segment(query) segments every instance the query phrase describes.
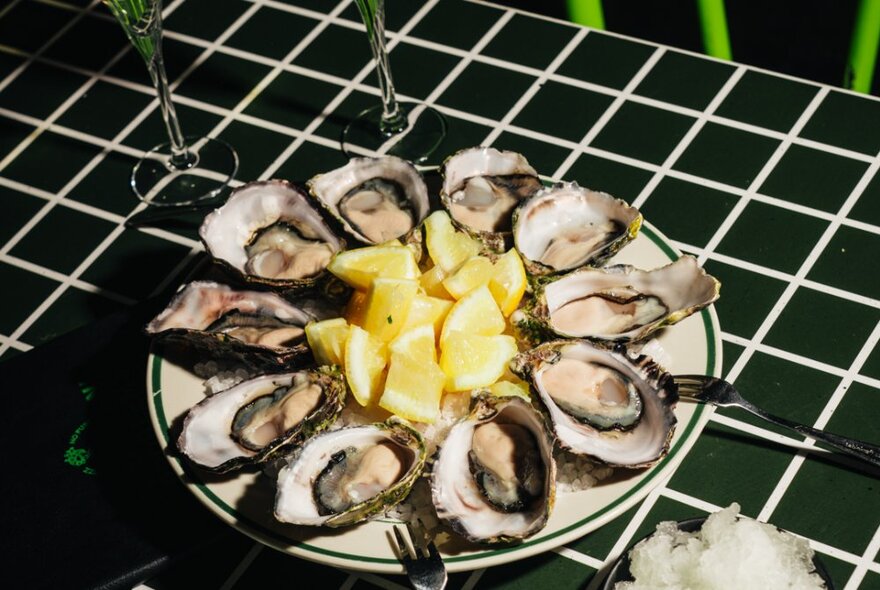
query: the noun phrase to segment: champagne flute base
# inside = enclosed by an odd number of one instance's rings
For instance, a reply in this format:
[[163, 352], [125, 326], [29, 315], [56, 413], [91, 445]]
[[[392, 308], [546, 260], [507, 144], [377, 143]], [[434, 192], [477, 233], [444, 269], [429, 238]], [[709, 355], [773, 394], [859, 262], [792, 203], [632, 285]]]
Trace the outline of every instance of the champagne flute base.
[[151, 206], [184, 206], [218, 197], [228, 186], [238, 168], [238, 156], [232, 147], [227, 143], [217, 139], [203, 137], [187, 137], [186, 141], [193, 156], [187, 167], [177, 168], [171, 162], [172, 153], [170, 143], [163, 143], [153, 148], [136, 164], [132, 172], [131, 185], [137, 197]]
[[403, 110], [408, 122], [407, 127], [399, 133], [393, 134], [382, 133], [381, 118], [383, 109], [381, 105], [363, 111], [344, 129], [342, 137], [342, 149], [348, 157], [364, 156], [368, 153], [377, 153], [393, 155], [418, 164], [428, 164], [431, 156], [435, 154], [446, 134], [446, 120], [438, 111], [424, 104], [407, 102], [402, 102], [397, 104]]

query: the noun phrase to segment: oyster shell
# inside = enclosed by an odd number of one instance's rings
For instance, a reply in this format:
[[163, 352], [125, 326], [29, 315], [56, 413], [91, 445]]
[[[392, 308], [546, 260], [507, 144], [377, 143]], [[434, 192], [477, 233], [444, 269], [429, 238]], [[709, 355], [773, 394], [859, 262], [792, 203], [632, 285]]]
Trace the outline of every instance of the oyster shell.
[[588, 268], [575, 271], [540, 285], [536, 290], [534, 298], [512, 318], [520, 334], [531, 341], [557, 336], [610, 342], [614, 341], [627, 342], [644, 340], [660, 328], [673, 324], [708, 306], [719, 298], [720, 282], [704, 271], [693, 256], [683, 256], [671, 264], [649, 271], [640, 270], [628, 265], [619, 265], [598, 269]]
[[557, 184], [539, 191], [519, 206], [513, 213], [513, 237], [516, 248], [523, 257], [527, 270], [534, 276], [563, 273], [585, 265], [597, 266], [610, 257], [637, 235], [642, 223], [642, 216], [637, 209], [610, 195], [580, 187], [576, 182]]
[[496, 397], [482, 391], [474, 397], [470, 414], [452, 427], [437, 453], [431, 473], [432, 499], [439, 518], [468, 540], [481, 543], [507, 542], [525, 538], [537, 532], [545, 526], [554, 505], [556, 468], [552, 454], [553, 438], [542, 415], [520, 397]]
[[513, 210], [524, 200], [539, 190], [543, 186], [536, 172], [522, 155], [511, 151], [502, 151], [486, 147], [477, 147], [461, 151], [446, 159], [440, 171], [443, 178], [443, 183], [440, 195], [442, 203], [456, 224], [496, 252], [504, 251], [511, 232]]
[[374, 245], [398, 238], [404, 238], [414, 230], [429, 213], [429, 202], [427, 188], [420, 174], [411, 163], [393, 156], [384, 156], [376, 158], [352, 158], [345, 166], [312, 178], [307, 183], [311, 193], [328, 212], [341, 223], [345, 231], [361, 242]]
[[[586, 340], [551, 341], [518, 355], [511, 362], [511, 370], [530, 383], [547, 409], [560, 446], [576, 454], [582, 454], [612, 466], [634, 468], [649, 467], [666, 454], [676, 423], [673, 409], [678, 399], [677, 389], [671, 376], [645, 355], [631, 356], [624, 351], [611, 351], [595, 347]], [[634, 393], [638, 398], [638, 403], [633, 403]]]
[[206, 351], [210, 356], [231, 357], [252, 367], [291, 367], [308, 359], [309, 349], [305, 339], [304, 326], [314, 319], [313, 315], [291, 304], [281, 297], [273, 293], [232, 289], [225, 285], [208, 281], [194, 281], [181, 287], [167, 307], [146, 326], [145, 331], [164, 342], [178, 342]]
[[336, 368], [323, 367], [319, 369], [256, 377], [207, 398], [196, 405], [187, 413], [178, 442], [178, 449], [194, 463], [213, 472], [223, 473], [250, 463], [264, 462], [300, 444], [335, 421], [344, 404], [346, 388], [343, 376]]
[[295, 291], [313, 286], [325, 273], [325, 269], [334, 254], [344, 249], [345, 243], [332, 232], [301, 190], [285, 180], [268, 180], [248, 183], [235, 189], [226, 203], [206, 216], [200, 228], [199, 234], [208, 252], [214, 259], [232, 270], [246, 282]]
[[404, 499], [424, 468], [426, 449], [422, 436], [405, 421], [392, 416], [387, 422], [344, 428], [324, 433], [309, 440], [288, 462], [279, 472], [274, 512], [277, 519], [282, 522], [305, 525], [338, 527], [355, 524], [392, 507]]

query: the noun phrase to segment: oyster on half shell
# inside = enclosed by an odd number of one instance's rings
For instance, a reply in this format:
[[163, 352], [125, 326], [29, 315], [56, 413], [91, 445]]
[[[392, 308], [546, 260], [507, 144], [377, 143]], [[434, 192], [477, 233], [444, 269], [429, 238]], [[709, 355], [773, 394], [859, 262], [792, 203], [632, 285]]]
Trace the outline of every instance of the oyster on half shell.
[[586, 265], [597, 266], [609, 258], [637, 235], [642, 223], [642, 216], [637, 209], [607, 194], [583, 188], [573, 183], [559, 183], [541, 190], [521, 204], [513, 213], [513, 239], [528, 271], [535, 276], [563, 273]]
[[602, 342], [630, 342], [644, 340], [661, 328], [675, 323], [708, 306], [719, 298], [720, 282], [704, 271], [693, 256], [683, 256], [677, 260], [663, 267], [648, 271], [640, 270], [628, 265], [618, 265], [600, 269], [586, 268], [549, 280], [538, 287], [534, 296], [526, 306], [516, 312], [512, 319], [520, 335], [531, 341], [540, 341], [547, 335], [554, 337], [584, 338]]
[[400, 418], [393, 417], [384, 423], [348, 427], [323, 433], [311, 439], [289, 458], [287, 464], [279, 471], [274, 512], [278, 521], [302, 525], [339, 527], [359, 523], [394, 506], [404, 499], [423, 470], [426, 457], [426, 447], [421, 434]]
[[576, 454], [583, 454], [614, 467], [640, 468], [652, 465], [666, 454], [677, 421], [673, 412], [679, 394], [671, 376], [645, 355], [631, 356], [623, 350], [615, 351], [598, 348], [584, 340], [551, 341], [518, 355], [511, 362], [510, 369], [529, 383], [547, 409], [560, 446]]
[[531, 536], [545, 526], [555, 501], [556, 466], [552, 455], [553, 438], [542, 415], [526, 401], [516, 396], [499, 397], [483, 392], [474, 396], [470, 414], [452, 427], [438, 451], [432, 467], [431, 479], [432, 499], [439, 518], [468, 540], [481, 543], [494, 543], [514, 541]]

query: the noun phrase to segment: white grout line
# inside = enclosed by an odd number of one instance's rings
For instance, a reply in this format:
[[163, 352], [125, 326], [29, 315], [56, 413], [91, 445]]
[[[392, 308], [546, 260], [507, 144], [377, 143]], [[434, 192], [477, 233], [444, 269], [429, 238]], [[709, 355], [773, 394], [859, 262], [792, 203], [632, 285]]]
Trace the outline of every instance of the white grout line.
[[248, 568], [258, 556], [265, 546], [257, 541], [245, 555], [243, 559], [240, 561], [220, 588], [220, 590], [231, 590]]
[[563, 545], [562, 545], [553, 549], [556, 554], [594, 569], [601, 570], [604, 566], [604, 562], [588, 555], [579, 552]]
[[480, 568], [482, 569], [473, 570], [468, 578], [462, 586], [460, 590], [473, 590], [486, 571], [486, 568]]
[[354, 586], [358, 579], [355, 575], [349, 574], [342, 584], [340, 585], [339, 590], [351, 590]]
[[876, 566], [876, 560], [877, 556], [880, 551], [880, 526], [873, 536], [855, 569], [843, 590], [856, 590], [862, 582], [866, 574], [870, 570], [879, 573], [880, 568], [870, 566]]
[[2, 18], [8, 14], [17, 5], [21, 3], [21, 0], [12, 0], [8, 4], [0, 9], [0, 18]]
[[15, 340], [13, 340], [1, 334], [0, 335], [0, 343], [8, 344], [7, 350], [9, 348], [24, 352], [32, 349], [33, 347], [31, 345]]
[[0, 256], [0, 262], [2, 262], [61, 283], [68, 281], [73, 286], [83, 291], [103, 296], [111, 300], [127, 305], [131, 305], [137, 302], [126, 296], [102, 288], [78, 279], [72, 279], [69, 276], [23, 259], [10, 255], [4, 254]]

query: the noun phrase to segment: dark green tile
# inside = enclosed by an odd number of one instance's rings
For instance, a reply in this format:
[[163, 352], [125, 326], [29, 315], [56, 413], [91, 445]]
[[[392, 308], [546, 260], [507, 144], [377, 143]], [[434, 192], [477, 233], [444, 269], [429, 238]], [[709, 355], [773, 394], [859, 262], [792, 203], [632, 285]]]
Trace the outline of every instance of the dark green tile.
[[606, 95], [551, 81], [547, 81], [513, 120], [514, 125], [545, 133], [552, 136], [579, 142], [593, 126], [613, 101], [613, 97]]
[[696, 119], [675, 113], [627, 101], [620, 108], [592, 142], [594, 147], [652, 163], [661, 164], [675, 148], [693, 124]]
[[11, 151], [34, 130], [33, 126], [0, 116], [0, 157], [4, 157]]
[[[723, 352], [722, 357], [722, 376], [727, 376], [741, 355], [744, 349], [742, 346], [726, 341], [722, 341], [722, 348]], [[721, 329], [726, 329], [722, 323]]]
[[723, 507], [733, 502], [739, 503], [743, 514], [756, 517], [769, 497], [793, 456], [794, 451], [710, 421], [670, 481], [668, 487]]
[[257, 179], [268, 166], [274, 162], [275, 158], [294, 141], [294, 138], [248, 124], [237, 122], [233, 122], [220, 134], [220, 138], [235, 146], [239, 146], [239, 168], [236, 178], [245, 182]]
[[[398, 94], [423, 100], [427, 98], [458, 63], [459, 58], [451, 55], [401, 42], [391, 51], [389, 56], [395, 88]], [[377, 76], [373, 72], [364, 81], [370, 85], [378, 88]]]
[[[168, 142], [168, 133], [163, 121], [160, 111], [156, 109], [147, 116], [124, 140], [125, 145], [145, 150], [149, 150], [159, 144]], [[175, 108], [184, 136], [201, 136], [207, 134], [221, 121], [220, 117], [212, 113], [199, 109], [180, 104], [175, 104]]]
[[[57, 192], [95, 156], [100, 153], [101, 149], [92, 145], [49, 132], [44, 132], [3, 170], [3, 175], [26, 184], [52, 192]], [[51, 162], [52, 166], [47, 166], [46, 162]]]
[[70, 287], [30, 326], [21, 339], [29, 344], [36, 345], [48, 342], [63, 334], [96, 321], [127, 306], [97, 294], [82, 291], [74, 287]]
[[782, 132], [789, 131], [817, 92], [817, 87], [759, 72], [747, 71], [731, 91], [715, 113], [720, 116]]
[[745, 338], [751, 338], [781, 296], [786, 286], [783, 282], [739, 267], [708, 259], [704, 266], [707, 271], [721, 281], [720, 299], [714, 304], [723, 331]]
[[873, 327], [880, 318], [880, 310], [805, 288], [799, 288], [765, 338], [766, 344], [842, 368], [848, 368], [866, 341]]
[[348, 160], [340, 149], [330, 148], [306, 141], [291, 155], [273, 175], [273, 177], [286, 179], [296, 182], [304, 182], [316, 174], [323, 173], [344, 165]]
[[[322, 123], [315, 129], [315, 134], [336, 141], [340, 141], [344, 128], [356, 118], [358, 114], [367, 109], [381, 104], [381, 99], [377, 96], [355, 90], [348, 94], [345, 98], [332, 112], [327, 114]], [[320, 114], [320, 110], [314, 114]], [[319, 108], [315, 105], [314, 109]]]
[[447, 127], [447, 133], [442, 142], [435, 152], [431, 159], [439, 164], [444, 159], [448, 156], [460, 150], [475, 146], [480, 145], [492, 130], [491, 128], [486, 126], [449, 116], [446, 117]]
[[574, 541], [567, 544], [566, 546], [582, 553], [604, 561], [613, 548], [639, 508], [638, 504], [610, 522]]
[[[166, 38], [164, 38], [162, 44], [164, 61], [169, 82], [175, 82], [182, 73], [188, 69], [198, 56], [204, 52], [204, 48]], [[145, 85], [152, 86], [145, 63], [134, 50], [130, 50], [107, 71], [108, 75], [121, 78]]]
[[488, 568], [479, 581], [478, 587], [482, 590], [500, 589], [511, 590], [531, 590], [542, 585], [546, 587], [548, 580], [553, 580], [552, 586], [554, 590], [583, 589], [596, 573], [594, 569], [551, 552], [514, 561], [499, 567]]
[[774, 206], [756, 201], [750, 201], [717, 247], [717, 252], [793, 274], [798, 270], [828, 225], [827, 221], [807, 216]]
[[[49, 58], [90, 70], [97, 71], [104, 67], [110, 60], [114, 56], [129, 44], [121, 28], [115, 21], [107, 20], [88, 14], [75, 24], [46, 51], [45, 56]], [[106, 8], [100, 7], [96, 10], [102, 14]]]
[[557, 73], [614, 88], [623, 89], [655, 50], [652, 46], [618, 38], [596, 32], [590, 32], [560, 67]]
[[880, 105], [877, 101], [838, 92], [831, 91], [810, 119], [799, 136], [844, 148], [873, 155], [880, 151]]
[[[814, 558], [820, 561], [824, 566], [830, 577], [835, 588], [843, 588], [855, 569], [854, 565], [821, 553], [815, 551]], [[862, 590], [869, 590], [868, 586], [862, 585], [858, 587]]]
[[0, 52], [0, 79], [4, 78], [23, 63], [25, 62], [25, 58], [21, 56]]
[[334, 25], [330, 25], [295, 58], [294, 63], [304, 67], [347, 79], [352, 79], [372, 58], [368, 38], [365, 32]]
[[[756, 352], [749, 360], [746, 366], [736, 380], [736, 387], [746, 399], [768, 412], [796, 422], [809, 425], [814, 424], [838, 385], [839, 379], [829, 374], [762, 353]], [[766, 422], [742, 410], [734, 408], [715, 410], [744, 422], [794, 438], [804, 438], [789, 430]]]
[[65, 274], [70, 274], [83, 262], [114, 228], [115, 224], [69, 208], [56, 206], [47, 213], [10, 251], [12, 255]]
[[535, 79], [531, 76], [473, 61], [459, 75], [437, 101], [441, 104], [474, 114], [496, 120], [502, 119]]
[[28, 222], [45, 204], [44, 200], [4, 187], [0, 186], [0, 202], [3, 208], [3, 214], [0, 218], [0, 248], [4, 244]]
[[299, 44], [308, 33], [318, 25], [318, 21], [311, 18], [268, 7], [264, 5], [244, 23], [224, 44], [225, 45], [280, 60], [288, 54], [295, 46]]
[[504, 132], [494, 141], [493, 146], [502, 150], [510, 150], [523, 154], [532, 166], [539, 174], [550, 175], [558, 168], [569, 154], [569, 150], [558, 146], [512, 133]]
[[14, 348], [7, 348], [0, 356], [0, 362], [4, 362], [22, 353], [23, 352], [19, 350]]
[[880, 484], [877, 479], [835, 463], [826, 458], [809, 454], [770, 519], [772, 524], [815, 540], [856, 554], [861, 555], [880, 524]]
[[[229, 533], [220, 539], [213, 538], [210, 542], [202, 544], [186, 554], [185, 558], [178, 560], [168, 569], [157, 576], [146, 581], [145, 585], [155, 590], [177, 590], [192, 586], [194, 580], [199, 580], [199, 585], [206, 588], [221, 588], [230, 578], [235, 570], [243, 561], [250, 550], [254, 547], [255, 543], [252, 539], [229, 528]], [[272, 550], [264, 548], [267, 552]]]
[[877, 427], [876, 415], [878, 404], [880, 400], [880, 390], [860, 383], [852, 383], [849, 387], [840, 403], [824, 428], [827, 431], [850, 437], [880, 446], [880, 431]]
[[868, 571], [865, 576], [862, 583], [858, 586], [859, 590], [880, 590], [880, 574], [870, 571]]
[[545, 69], [571, 40], [577, 31], [576, 27], [538, 19], [520, 14], [515, 14], [493, 38], [481, 52], [484, 55], [539, 69]]
[[58, 120], [59, 124], [76, 130], [108, 139], [112, 139], [142, 111], [152, 100], [151, 96], [137, 92], [112, 84], [98, 81], [72, 105], [65, 112]]
[[47, 4], [36, 2], [18, 2], [0, 21], [0, 44], [5, 45], [31, 53], [43, 46], [60, 28], [70, 20], [72, 16], [71, 12]]
[[862, 221], [876, 225], [880, 225], [880, 175], [875, 174], [849, 213], [848, 217], [852, 219]]
[[698, 110], [705, 109], [721, 89], [735, 69], [733, 66], [696, 57], [673, 51], [667, 51], [661, 58], [635, 90], [636, 94]]
[[19, 326], [55, 289], [59, 283], [29, 271], [0, 262], [0, 284], [8, 286], [14, 285], [15, 289], [0, 289], [0, 303], [4, 312], [0, 316], [0, 333], [11, 335]]
[[98, 165], [67, 194], [66, 198], [84, 203], [121, 215], [128, 215], [140, 202], [132, 191], [130, 184], [132, 169], [138, 159], [116, 152], [108, 152]]
[[229, 28], [236, 19], [250, 7], [250, 3], [236, 0], [219, 2], [215, 0], [186, 0], [165, 20], [164, 25], [167, 30], [185, 34], [213, 41]]
[[631, 202], [637, 197], [653, 175], [652, 172], [589, 154], [582, 154], [565, 175], [566, 179], [572, 181], [577, 181], [581, 186], [596, 190], [607, 192], [618, 198]]
[[131, 229], [124, 231], [94, 262], [81, 276], [82, 280], [106, 289], [138, 300], [146, 298], [161, 282], [165, 280], [189, 252], [189, 248]]
[[234, 107], [251, 92], [256, 85], [269, 73], [270, 68], [266, 66], [227, 55], [215, 53], [195, 69], [191, 75], [181, 84], [175, 93], [229, 109]]
[[797, 145], [791, 145], [760, 188], [760, 193], [830, 212], [837, 212], [867, 169], [868, 164], [844, 157]]
[[808, 275], [808, 279], [840, 288], [876, 299], [880, 298], [880, 276], [875, 272], [866, 272], [865, 261], [880, 259], [880, 235], [844, 226], [841, 226], [837, 231]]
[[[275, 123], [302, 130], [306, 128], [325, 108], [341, 90], [340, 86], [283, 71], [269, 86], [264, 89], [244, 111], [244, 113]], [[374, 100], [377, 104], [380, 99], [374, 96]]]
[[880, 380], [880, 346], [876, 345], [860, 371], [861, 374], [875, 378]]
[[736, 195], [715, 190], [692, 183], [668, 177], [664, 177], [641, 208], [643, 215], [669, 238], [701, 247], [707, 244], [739, 199]]
[[776, 149], [779, 141], [717, 124], [707, 123], [673, 166], [675, 169], [742, 188], [747, 188]]
[[438, 2], [413, 30], [411, 34], [416, 37], [432, 41], [461, 49], [471, 49], [485, 34], [501, 16], [502, 12], [496, 8], [479, 4], [466, 2]]
[[264, 587], [271, 587], [277, 584], [279, 579], [320, 580], [319, 586], [323, 588], [338, 588], [348, 576], [347, 572], [287, 555], [278, 551], [270, 550], [263, 550], [232, 587], [232, 590], [241, 590]]
[[32, 63], [8, 86], [0, 92], [0, 107], [39, 118], [45, 118], [58, 108], [71, 94], [82, 86], [88, 79], [84, 76], [58, 68], [40, 63]]

